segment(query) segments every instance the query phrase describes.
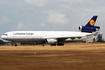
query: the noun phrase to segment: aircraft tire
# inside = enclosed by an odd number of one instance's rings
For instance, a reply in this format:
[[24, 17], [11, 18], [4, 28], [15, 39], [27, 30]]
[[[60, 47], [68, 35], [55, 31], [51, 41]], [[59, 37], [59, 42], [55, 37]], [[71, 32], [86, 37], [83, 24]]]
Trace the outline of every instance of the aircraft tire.
[[60, 43], [62, 44], [57, 44], [57, 46], [64, 46], [64, 43]]
[[56, 44], [51, 44], [51, 46], [56, 46]]

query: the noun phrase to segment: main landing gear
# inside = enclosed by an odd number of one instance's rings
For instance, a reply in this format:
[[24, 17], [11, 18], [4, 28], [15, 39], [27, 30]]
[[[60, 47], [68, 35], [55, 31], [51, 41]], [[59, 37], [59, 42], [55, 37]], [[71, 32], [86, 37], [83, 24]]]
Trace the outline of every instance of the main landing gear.
[[51, 44], [51, 46], [57, 46], [55, 45], [60, 46], [64, 46], [64, 43], [60, 43], [56, 44]]
[[56, 44], [51, 44], [51, 46], [56, 46]]
[[57, 46], [64, 46], [64, 43], [58, 43]]

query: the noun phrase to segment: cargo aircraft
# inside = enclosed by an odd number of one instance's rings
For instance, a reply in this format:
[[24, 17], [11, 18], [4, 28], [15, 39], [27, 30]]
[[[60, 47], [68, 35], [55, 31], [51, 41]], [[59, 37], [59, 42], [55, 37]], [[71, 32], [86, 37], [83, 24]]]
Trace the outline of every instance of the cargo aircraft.
[[99, 26], [94, 26], [97, 18], [99, 16], [93, 16], [88, 23], [84, 26], [79, 26], [79, 30], [82, 32], [68, 31], [12, 31], [4, 33], [1, 37], [2, 39], [16, 43], [13, 45], [17, 46], [17, 42], [34, 42], [36, 45], [38, 42], [43, 43], [43, 47], [45, 43], [46, 44], [51, 44], [51, 46], [57, 46], [55, 45], [62, 46], [63, 46], [65, 41], [68, 39], [74, 40], [75, 39], [83, 39], [83, 40], [85, 39], [92, 38], [92, 37], [97, 35], [98, 34], [100, 33], [98, 32], [100, 28]]

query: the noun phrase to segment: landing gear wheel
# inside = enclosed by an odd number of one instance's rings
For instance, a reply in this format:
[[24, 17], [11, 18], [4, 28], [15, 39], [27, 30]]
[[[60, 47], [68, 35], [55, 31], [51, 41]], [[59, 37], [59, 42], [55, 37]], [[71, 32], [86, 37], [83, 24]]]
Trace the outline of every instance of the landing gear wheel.
[[51, 46], [56, 46], [56, 44], [51, 44]]
[[64, 46], [64, 43], [58, 43], [57, 46]]

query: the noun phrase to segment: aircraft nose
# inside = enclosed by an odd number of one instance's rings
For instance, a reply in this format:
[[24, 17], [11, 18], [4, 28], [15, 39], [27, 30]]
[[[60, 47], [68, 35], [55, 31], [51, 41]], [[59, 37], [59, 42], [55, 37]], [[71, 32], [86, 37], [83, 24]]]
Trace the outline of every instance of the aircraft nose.
[[2, 39], [6, 39], [7, 37], [3, 35], [1, 37]]
[[2, 34], [1, 38], [4, 39], [4, 36]]

